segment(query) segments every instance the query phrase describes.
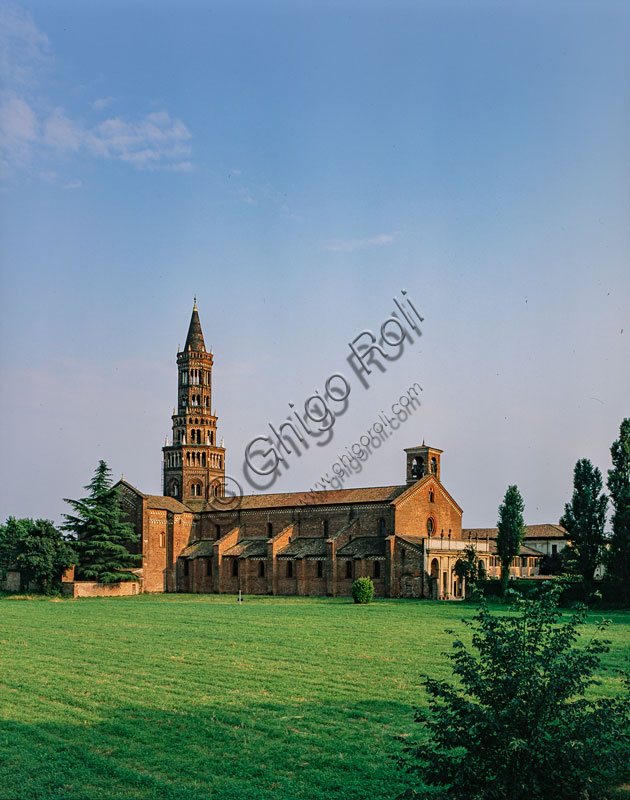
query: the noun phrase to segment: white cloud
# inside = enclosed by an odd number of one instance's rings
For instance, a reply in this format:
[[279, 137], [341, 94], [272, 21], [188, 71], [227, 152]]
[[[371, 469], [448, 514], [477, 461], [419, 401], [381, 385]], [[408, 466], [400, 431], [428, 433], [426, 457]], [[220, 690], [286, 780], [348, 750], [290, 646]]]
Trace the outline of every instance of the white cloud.
[[101, 110], [105, 108], [115, 101], [115, 97], [107, 97], [103, 98], [99, 98], [91, 104], [94, 110]]
[[37, 141], [39, 124], [35, 113], [27, 102], [21, 98], [9, 95], [4, 97], [0, 103], [0, 151], [6, 164], [24, 166], [30, 161], [33, 142]]
[[380, 234], [375, 236], [358, 239], [344, 239], [340, 238], [328, 240], [322, 245], [322, 249], [333, 252], [338, 252], [351, 253], [358, 250], [392, 244], [401, 233], [397, 231], [391, 234]]
[[191, 153], [191, 146], [187, 143], [192, 135], [181, 120], [171, 118], [165, 110], [149, 114], [133, 123], [117, 117], [106, 120], [88, 132], [86, 139], [88, 148], [95, 154], [103, 157], [121, 160], [141, 169], [151, 169], [162, 166], [172, 167], [188, 160]]
[[[136, 169], [147, 170], [163, 169], [175, 172], [188, 172], [194, 169], [192, 160], [191, 133], [184, 123], [164, 110], [128, 119], [118, 116], [90, 124], [51, 102], [41, 91], [34, 88], [41, 70], [51, 62], [48, 39], [36, 26], [30, 14], [14, 5], [0, 7], [0, 67], [6, 90], [0, 97], [0, 166], [7, 175], [26, 169], [33, 175], [50, 174], [50, 168], [56, 166], [55, 159], [67, 160], [70, 156], [81, 154], [124, 162]], [[103, 96], [92, 103], [92, 110], [99, 112], [108, 107], [116, 98]]]
[[65, 190], [73, 190], [82, 188], [83, 184], [81, 180], [79, 179], [66, 184], [61, 187]]
[[77, 151], [81, 145], [84, 139], [84, 133], [78, 125], [66, 116], [62, 108], [56, 108], [49, 116], [44, 124], [43, 142], [46, 146], [63, 151]]
[[42, 69], [46, 67], [51, 61], [48, 38], [36, 26], [30, 13], [12, 4], [0, 5], [0, 76], [5, 87], [16, 87], [29, 86], [36, 82]]

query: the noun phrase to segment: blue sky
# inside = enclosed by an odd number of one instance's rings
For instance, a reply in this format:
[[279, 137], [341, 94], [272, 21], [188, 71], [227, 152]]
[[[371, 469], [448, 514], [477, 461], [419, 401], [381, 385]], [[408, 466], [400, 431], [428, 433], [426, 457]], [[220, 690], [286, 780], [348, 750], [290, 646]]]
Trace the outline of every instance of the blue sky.
[[160, 493], [161, 449], [176, 398], [176, 351], [183, 344], [195, 294], [207, 344], [215, 350], [214, 403], [227, 449], [227, 471], [242, 483], [244, 447], [270, 423], [279, 424], [334, 372], [347, 372], [348, 343], [365, 328], [377, 332], [404, 288], [424, 317], [423, 334], [363, 390], [354, 385], [348, 411], [335, 422], [333, 440], [292, 460], [273, 490], [309, 489], [415, 380], [423, 386], [422, 407], [383, 443], [346, 485], [387, 485], [404, 481], [403, 448], [423, 441], [443, 449], [442, 481], [463, 508], [466, 526], [492, 525], [508, 483], [520, 486], [529, 523], [557, 522], [570, 495], [574, 461], [588, 456], [604, 471], [610, 466], [608, 449], [630, 407], [630, 193], [630, 10], [626, 3], [232, 3], [64, 2], [1, 5], [2, 46], [0, 244], [0, 349], [3, 470], [0, 515], [61, 517], [64, 497], [80, 497], [100, 457], [144, 492]]

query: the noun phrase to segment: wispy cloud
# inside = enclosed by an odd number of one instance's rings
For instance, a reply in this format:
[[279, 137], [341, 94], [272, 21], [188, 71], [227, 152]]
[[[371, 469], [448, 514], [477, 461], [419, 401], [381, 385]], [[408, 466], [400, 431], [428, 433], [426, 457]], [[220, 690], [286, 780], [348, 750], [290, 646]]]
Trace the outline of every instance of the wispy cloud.
[[93, 101], [91, 105], [94, 110], [101, 110], [107, 107], [112, 104], [115, 100], [115, 98], [110, 96], [111, 97], [99, 98]]
[[65, 190], [73, 190], [82, 188], [83, 184], [81, 180], [79, 179], [74, 181], [73, 181], [66, 184], [61, 187]]
[[73, 155], [121, 161], [138, 170], [167, 170], [175, 172], [189, 172], [193, 170], [191, 139], [192, 135], [184, 122], [163, 110], [129, 118], [114, 116], [90, 122], [86, 120], [96, 112], [103, 112], [116, 98], [101, 97], [84, 109], [81, 117], [68, 113], [61, 105], [55, 106], [37, 86], [38, 76], [52, 61], [48, 39], [36, 26], [30, 14], [15, 6], [0, 7], [0, 42], [2, 49], [1, 69], [5, 89], [0, 95], [0, 164], [5, 175], [27, 170], [33, 175], [41, 175], [43, 163], [48, 167], [56, 159], [65, 163]]
[[48, 66], [52, 60], [47, 36], [37, 28], [31, 14], [13, 4], [0, 5], [0, 76], [5, 87], [27, 87], [37, 82], [41, 70]]
[[358, 239], [351, 239], [337, 238], [328, 240], [322, 244], [322, 249], [327, 251], [349, 253], [368, 248], [388, 245], [393, 243], [400, 234], [400, 230], [396, 232], [380, 234], [375, 236]]

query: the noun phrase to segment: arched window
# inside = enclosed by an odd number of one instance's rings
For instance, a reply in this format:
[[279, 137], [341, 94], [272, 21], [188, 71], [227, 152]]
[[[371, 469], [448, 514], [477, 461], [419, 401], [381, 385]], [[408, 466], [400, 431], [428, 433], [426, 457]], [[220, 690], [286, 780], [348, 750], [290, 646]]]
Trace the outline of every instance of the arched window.
[[201, 496], [201, 485], [198, 483], [193, 483], [191, 486], [191, 495], [195, 497], [197, 497]]
[[183, 574], [186, 578], [189, 574], [189, 563], [188, 559], [183, 559]]
[[437, 475], [437, 459], [434, 457], [432, 457], [430, 462], [432, 474]]
[[171, 496], [176, 497], [178, 496], [179, 492], [179, 485], [177, 481], [173, 481], [171, 485]]
[[374, 561], [373, 577], [376, 578], [380, 578], [380, 562], [378, 561]]
[[267, 538], [271, 538], [273, 534], [273, 525], [270, 521], [266, 524], [266, 528]]
[[221, 529], [219, 524], [215, 524], [215, 535], [216, 539], [219, 539], [221, 535]]
[[411, 463], [411, 478], [415, 479], [419, 478], [419, 470], [418, 459], [414, 458]]
[[206, 465], [206, 453], [202, 454], [202, 466], [205, 467]]
[[207, 560], [206, 558], [206, 576], [212, 576], [212, 558], [208, 558]]
[[384, 536], [386, 532], [386, 527], [385, 520], [382, 516], [378, 521], [378, 534]]
[[318, 560], [317, 565], [317, 577], [322, 579], [323, 575], [323, 562]]
[[232, 571], [232, 576], [234, 577], [238, 577], [239, 571], [239, 564], [237, 558], [233, 558]]
[[432, 488], [429, 492], [429, 501], [432, 503], [434, 503], [434, 492]]
[[328, 520], [324, 520], [323, 523], [323, 535], [328, 538], [329, 532], [329, 525]]
[[433, 536], [435, 531], [435, 527], [433, 518], [429, 517], [427, 520], [426, 526], [427, 530], [427, 533], [429, 537]]
[[160, 548], [164, 548], [165, 546], [165, 534], [164, 532], [160, 532], [159, 537], [159, 544]]
[[293, 577], [293, 563], [290, 559], [288, 562], [287, 560], [287, 573], [286, 573], [289, 578]]
[[346, 578], [350, 578], [350, 580], [353, 576], [353, 563], [351, 560], [347, 560], [346, 563]]
[[259, 577], [264, 578], [265, 576], [265, 562], [260, 560], [259, 565]]

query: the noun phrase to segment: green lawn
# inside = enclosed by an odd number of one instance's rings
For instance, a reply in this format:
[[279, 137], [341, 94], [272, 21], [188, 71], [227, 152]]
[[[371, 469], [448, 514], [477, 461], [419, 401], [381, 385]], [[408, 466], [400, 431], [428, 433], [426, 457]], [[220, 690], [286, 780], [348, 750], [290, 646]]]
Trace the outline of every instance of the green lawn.
[[[167, 595], [93, 600], [34, 601], [0, 598], [0, 800], [98, 800], [175, 800], [340, 800], [392, 798], [404, 787], [393, 759], [399, 748], [396, 735], [416, 735], [412, 706], [423, 701], [419, 674], [449, 675], [445, 652], [453, 639], [444, 629], [462, 630], [461, 617], [474, 614], [474, 608], [460, 604], [383, 600], [361, 608], [345, 600], [297, 598], [248, 598], [240, 607], [232, 596]], [[630, 650], [630, 613], [611, 612], [613, 649], [606, 664], [619, 667]], [[619, 691], [617, 679], [608, 671], [598, 692], [609, 694]]]

